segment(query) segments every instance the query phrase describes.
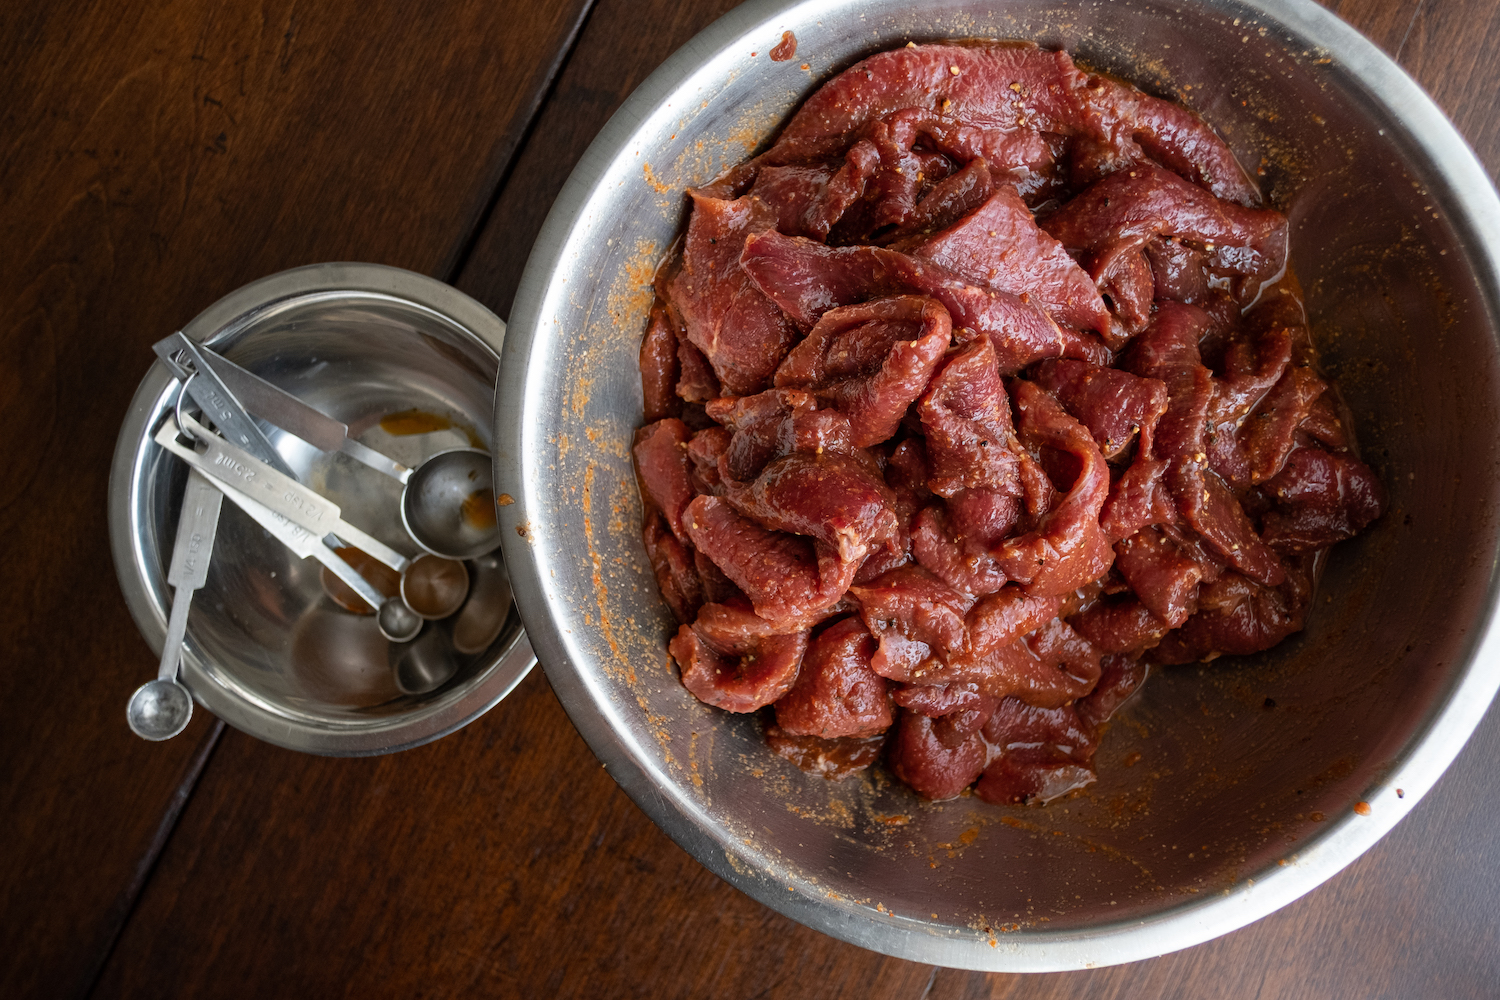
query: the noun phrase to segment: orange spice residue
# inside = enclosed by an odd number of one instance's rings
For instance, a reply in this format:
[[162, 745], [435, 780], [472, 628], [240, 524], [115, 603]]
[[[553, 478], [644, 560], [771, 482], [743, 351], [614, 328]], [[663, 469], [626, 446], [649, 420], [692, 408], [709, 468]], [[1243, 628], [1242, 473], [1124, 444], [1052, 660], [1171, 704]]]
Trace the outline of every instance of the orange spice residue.
[[1353, 808], [1355, 813], [1362, 816], [1370, 816], [1372, 811], [1368, 802], [1362, 801], [1357, 801]]
[[485, 487], [468, 495], [461, 504], [462, 517], [465, 524], [478, 530], [489, 530], [495, 527], [497, 518], [495, 498], [492, 489]]
[[793, 32], [789, 30], [783, 33], [782, 39], [769, 53], [771, 60], [779, 62], [791, 60], [795, 55], [797, 48], [797, 41]]
[[393, 436], [411, 436], [452, 429], [459, 430], [467, 436], [472, 447], [483, 448], [484, 442], [472, 428], [455, 421], [450, 417], [417, 409], [412, 409], [389, 414], [381, 418], [379, 425], [382, 429]]
[[392, 436], [410, 436], [450, 429], [454, 426], [451, 418], [416, 409], [411, 409], [386, 415], [380, 419], [380, 427]]
[[673, 189], [670, 185], [659, 180], [655, 174], [649, 162], [643, 163], [645, 180], [658, 194], [665, 194]]
[[[617, 661], [624, 660], [621, 648], [616, 636], [608, 607], [608, 594], [602, 572], [602, 561], [595, 542], [592, 518], [588, 513], [584, 515], [583, 522], [586, 545], [592, 566], [592, 576], [600, 614], [600, 625], [606, 640]], [[594, 463], [589, 463], [585, 470], [583, 489], [583, 508], [587, 511], [592, 509], [592, 498], [596, 467]], [[633, 685], [636, 681], [634, 666], [627, 661], [627, 682]]]
[[496, 505], [502, 507], [511, 505], [515, 503], [515, 501], [513, 497], [507, 493], [500, 493], [496, 499]]
[[[659, 261], [662, 256], [661, 246], [652, 241], [638, 238], [632, 251], [621, 264], [620, 275], [612, 285], [606, 301], [606, 308], [613, 323], [603, 332], [613, 333], [632, 328], [642, 329], [654, 297], [654, 282]], [[587, 404], [587, 392], [580, 394], [575, 391], [573, 397], [574, 411], [582, 415], [580, 402]]]
[[[357, 548], [344, 546], [333, 551], [384, 597], [393, 597], [399, 592], [400, 574]], [[364, 600], [326, 567], [320, 569], [320, 581], [326, 593], [337, 605], [345, 610], [362, 615], [374, 614], [376, 610], [367, 606]]]

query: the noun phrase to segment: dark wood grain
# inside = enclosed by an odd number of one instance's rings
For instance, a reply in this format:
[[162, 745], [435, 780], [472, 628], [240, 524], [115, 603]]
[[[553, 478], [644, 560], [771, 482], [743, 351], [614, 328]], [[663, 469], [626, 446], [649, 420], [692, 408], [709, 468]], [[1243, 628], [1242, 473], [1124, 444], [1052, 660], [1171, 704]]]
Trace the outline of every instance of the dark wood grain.
[[[68, 997], [86, 992], [163, 844], [216, 728], [207, 712], [169, 745], [144, 745], [124, 725], [124, 701], [157, 667], [126, 611], [111, 568], [105, 519], [107, 478], [115, 435], [137, 381], [152, 360], [148, 345], [233, 288], [271, 272], [310, 262], [361, 258], [443, 275], [467, 244], [587, 4], [582, 0], [519, 7], [500, 20], [482, 0], [399, 5], [261, 3], [256, 5], [191, 0], [175, 4], [6, 4], [0, 42], [0, 354], [0, 426], [7, 428], [0, 491], [0, 531], [5, 538], [0, 742], [0, 841], [5, 861], [0, 867], [0, 997]], [[397, 63], [421, 68], [419, 73], [392, 73]]]
[[1401, 51], [1424, 0], [1320, 0], [1324, 6], [1358, 29], [1369, 39], [1393, 58], [1399, 59]]
[[531, 247], [556, 196], [585, 149], [625, 98], [674, 50], [735, 5], [738, 0], [698, 0], [692, 3], [653, 2], [647, 3], [604, 2], [597, 5], [575, 52], [497, 200], [492, 218], [476, 240], [474, 251], [457, 276], [456, 286], [507, 317]]
[[[26, 362], [0, 366], [0, 415], [29, 434], [5, 447], [13, 475], [0, 481], [0, 527], [21, 538], [9, 612], [0, 760], [26, 763], [0, 782], [0, 831], [9, 864], [0, 878], [0, 996], [67, 996], [89, 986], [97, 959], [109, 953], [94, 996], [364, 996], [1069, 998], [1074, 997], [1490, 997], [1500, 979], [1500, 834], [1489, 819], [1500, 755], [1500, 710], [1493, 710], [1442, 782], [1392, 834], [1322, 888], [1259, 923], [1199, 947], [1131, 966], [1047, 976], [979, 975], [882, 958], [801, 927], [722, 884], [657, 830], [609, 778], [574, 731], [539, 671], [479, 722], [433, 745], [383, 759], [335, 760], [290, 754], [228, 730], [214, 749], [210, 719], [163, 748], [133, 743], [119, 718], [125, 694], [154, 668], [104, 567], [103, 480], [113, 433], [151, 341], [227, 290], [285, 266], [333, 258], [375, 260], [440, 274], [506, 316], [530, 245], [569, 169], [614, 108], [673, 49], [731, 5], [730, 0], [598, 0], [573, 47], [568, 35], [585, 3], [535, 5], [455, 0], [404, 10], [332, 0], [312, 10], [273, 1], [254, 10], [193, 0], [170, 10], [14, 6], [1, 14], [0, 128], [0, 236], [24, 263], [0, 270], [0, 357]], [[1343, 0], [1328, 4], [1406, 66], [1452, 114], [1493, 176], [1500, 171], [1500, 69], [1486, 47], [1500, 29], [1498, 0]], [[76, 465], [55, 476], [43, 459], [67, 437], [86, 438]], [[524, 139], [529, 113], [560, 60], [563, 68]]]
[[1446, 3], [1427, 0], [1418, 11], [1403, 47], [1400, 62], [1433, 96], [1479, 155], [1492, 180], [1500, 177], [1500, 99], [1493, 45], [1500, 36], [1500, 3]]

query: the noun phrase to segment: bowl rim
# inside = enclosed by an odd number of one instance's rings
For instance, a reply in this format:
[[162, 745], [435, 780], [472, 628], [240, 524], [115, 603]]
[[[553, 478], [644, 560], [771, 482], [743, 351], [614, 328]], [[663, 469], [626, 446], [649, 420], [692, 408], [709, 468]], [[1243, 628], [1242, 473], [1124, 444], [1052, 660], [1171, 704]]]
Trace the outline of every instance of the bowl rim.
[[[1223, 894], [1191, 897], [1148, 917], [1068, 931], [1032, 930], [1005, 935], [998, 946], [977, 932], [948, 934], [920, 921], [826, 900], [821, 892], [788, 891], [787, 880], [764, 871], [766, 860], [704, 827], [701, 807], [614, 731], [609, 720], [614, 710], [568, 655], [568, 640], [544, 599], [541, 547], [506, 530], [502, 544], [515, 586], [517, 606], [552, 687], [586, 742], [634, 802], [680, 846], [722, 879], [785, 916], [850, 943], [912, 961], [985, 971], [1024, 972], [1062, 971], [1137, 961], [1196, 945], [1260, 919], [1322, 884], [1365, 852], [1412, 810], [1462, 749], [1500, 688], [1500, 636], [1495, 613], [1500, 597], [1500, 565], [1490, 569], [1485, 606], [1465, 641], [1465, 667], [1448, 690], [1445, 702], [1415, 730], [1407, 745], [1366, 794], [1385, 793], [1371, 816], [1344, 815], [1325, 824], [1286, 864], [1254, 872]], [[677, 50], [633, 92], [584, 153], [556, 200], [529, 257], [516, 294], [496, 395], [496, 487], [512, 493], [517, 503], [501, 512], [507, 529], [526, 525], [528, 511], [547, 509], [526, 466], [545, 450], [527, 413], [539, 398], [541, 374], [532, 370], [535, 344], [543, 337], [552, 276], [590, 222], [597, 184], [631, 148], [635, 137], [692, 77], [717, 58], [775, 34], [808, 9], [829, 13], [819, 0], [752, 0], [724, 15]], [[1478, 159], [1438, 106], [1404, 70], [1362, 35], [1312, 0], [1206, 0], [1205, 5], [1247, 14], [1315, 47], [1347, 71], [1349, 81], [1402, 122], [1413, 158], [1448, 186], [1448, 220], [1469, 250], [1492, 332], [1500, 329], [1500, 197]]]
[[[492, 663], [464, 685], [460, 696], [442, 699], [411, 715], [391, 716], [332, 730], [314, 725], [228, 691], [211, 679], [199, 650], [193, 642], [185, 642], [181, 678], [198, 702], [229, 725], [263, 741], [283, 748], [329, 756], [374, 756], [423, 745], [458, 730], [491, 709], [521, 682], [537, 661], [523, 627], [498, 653]], [[440, 315], [459, 334], [499, 365], [507, 326], [492, 312], [459, 290], [422, 274], [384, 265], [340, 262], [302, 266], [273, 274], [236, 289], [210, 305], [180, 329], [186, 336], [206, 345], [252, 321], [259, 311], [293, 300], [344, 294], [391, 299]], [[114, 568], [128, 608], [147, 644], [159, 655], [165, 638], [167, 609], [147, 577], [132, 498], [139, 493], [149, 441], [147, 422], [177, 381], [157, 359], [139, 384], [117, 438], [108, 487], [108, 520]]]

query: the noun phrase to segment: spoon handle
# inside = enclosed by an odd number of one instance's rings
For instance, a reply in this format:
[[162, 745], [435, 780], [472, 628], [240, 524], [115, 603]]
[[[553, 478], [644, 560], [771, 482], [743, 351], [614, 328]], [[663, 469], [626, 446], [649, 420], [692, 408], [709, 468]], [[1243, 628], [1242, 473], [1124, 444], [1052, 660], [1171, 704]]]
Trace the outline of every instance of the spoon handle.
[[415, 637], [415, 632], [408, 633], [398, 626], [393, 631], [385, 617], [387, 610], [393, 601], [400, 605], [406, 615], [413, 615], [398, 598], [387, 598], [377, 590], [336, 552], [331, 549], [314, 533], [225, 483], [212, 480], [212, 485], [246, 513], [253, 520], [300, 558], [313, 557], [352, 590], [376, 613], [378, 626], [382, 634], [391, 642], [404, 643]]
[[189, 610], [194, 592], [204, 586], [216, 535], [223, 495], [195, 469], [189, 475], [167, 574], [167, 581], [175, 590], [158, 672], [159, 679], [175, 680], [178, 672]]
[[183, 389], [225, 435], [246, 450], [284, 475], [291, 476], [293, 472], [217, 372], [208, 365], [194, 342], [179, 333], [153, 345], [153, 349], [171, 371], [183, 378], [188, 374], [172, 357], [180, 349], [192, 362], [197, 378], [186, 378]]
[[195, 469], [248, 495], [272, 510], [322, 537], [331, 533], [400, 573], [409, 565], [409, 560], [385, 544], [343, 520], [338, 505], [298, 482], [277, 472], [228, 442], [210, 433], [190, 417], [185, 416], [186, 429], [207, 446], [202, 454], [176, 441], [177, 429], [171, 420], [165, 422], [155, 436], [157, 443], [182, 459]]
[[346, 425], [208, 348], [192, 342], [179, 332], [154, 346], [163, 357], [176, 350], [186, 350], [200, 369], [207, 368], [243, 405], [245, 410], [298, 437], [325, 452], [341, 451], [365, 465], [404, 484], [411, 477], [411, 470], [385, 455], [349, 437]]
[[246, 514], [299, 558], [312, 557], [325, 566], [354, 591], [373, 609], [378, 609], [385, 598], [340, 556], [321, 541], [317, 535], [238, 490], [227, 484], [213, 483], [211, 485], [243, 510]]

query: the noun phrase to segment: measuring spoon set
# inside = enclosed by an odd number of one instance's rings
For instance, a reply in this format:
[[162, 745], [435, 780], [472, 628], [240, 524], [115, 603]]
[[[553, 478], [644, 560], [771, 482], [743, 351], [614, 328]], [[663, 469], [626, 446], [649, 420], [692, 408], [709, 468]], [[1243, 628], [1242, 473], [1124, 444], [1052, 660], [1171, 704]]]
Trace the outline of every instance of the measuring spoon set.
[[[470, 575], [461, 560], [488, 557], [500, 541], [493, 519], [465, 516], [477, 496], [492, 505], [490, 455], [470, 447], [435, 453], [413, 470], [348, 436], [347, 426], [178, 332], [153, 346], [159, 358], [182, 383], [176, 408], [154, 435], [155, 442], [190, 466], [176, 538], [168, 566], [168, 582], [175, 590], [157, 678], [138, 689], [128, 702], [127, 722], [144, 739], [158, 741], [180, 734], [191, 718], [193, 699], [178, 679], [191, 595], [205, 584], [223, 498], [227, 498], [299, 558], [314, 558], [375, 613], [380, 634], [395, 644], [416, 639], [425, 620], [445, 618], [458, 610], [470, 590]], [[339, 505], [300, 482], [251, 414], [326, 452], [340, 452], [402, 484], [401, 521], [422, 554], [410, 559], [343, 518]], [[335, 549], [351, 545], [399, 575], [398, 595], [385, 597]], [[439, 669], [411, 670], [406, 661], [422, 661], [415, 650], [402, 660], [402, 689], [428, 690], [448, 679]], [[219, 434], [186, 411], [186, 402], [195, 402]], [[485, 586], [487, 564], [480, 561], [480, 585]]]

